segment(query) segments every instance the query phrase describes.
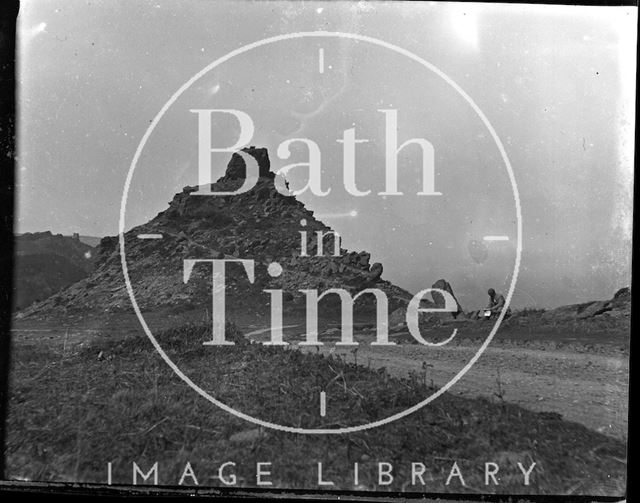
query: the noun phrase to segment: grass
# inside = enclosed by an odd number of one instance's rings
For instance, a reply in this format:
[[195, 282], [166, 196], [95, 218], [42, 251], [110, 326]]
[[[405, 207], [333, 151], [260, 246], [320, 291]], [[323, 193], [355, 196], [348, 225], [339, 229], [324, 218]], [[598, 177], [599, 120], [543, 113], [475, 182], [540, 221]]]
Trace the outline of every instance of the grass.
[[[353, 489], [353, 463], [360, 463], [359, 489], [429, 492], [622, 495], [625, 489], [626, 444], [561, 419], [557, 415], [531, 412], [501, 400], [471, 399], [445, 394], [414, 414], [382, 427], [346, 435], [310, 436], [263, 429], [222, 411], [193, 392], [164, 363], [146, 338], [131, 337], [118, 341], [105, 339], [85, 346], [18, 344], [14, 348], [8, 436], [7, 462], [9, 478], [48, 481], [106, 482], [106, 464], [112, 462], [114, 483], [131, 484], [132, 461], [146, 471], [158, 460], [161, 484], [177, 485], [186, 462], [190, 461], [201, 485], [218, 486], [217, 467], [227, 461], [235, 461], [238, 486], [255, 487], [257, 461], [271, 461], [274, 487], [317, 489], [317, 461], [324, 465], [324, 478], [335, 482], [335, 489]], [[374, 421], [409, 407], [435, 391], [428, 381], [428, 368], [403, 380], [334, 358], [248, 343], [231, 325], [227, 338], [244, 343], [228, 347], [203, 347], [209, 327], [189, 325], [164, 331], [157, 339], [186, 375], [217, 398], [245, 413], [290, 426], [332, 428]], [[394, 465], [394, 482], [388, 486], [377, 486], [377, 465], [381, 461]], [[500, 486], [485, 486], [484, 462], [500, 464]], [[411, 462], [425, 463], [428, 487], [411, 484]], [[529, 486], [524, 486], [517, 462], [528, 467], [533, 460], [537, 463]], [[448, 485], [444, 484], [455, 460], [463, 473], [466, 486], [461, 486], [456, 478]], [[327, 392], [327, 416], [319, 415], [319, 391]]]

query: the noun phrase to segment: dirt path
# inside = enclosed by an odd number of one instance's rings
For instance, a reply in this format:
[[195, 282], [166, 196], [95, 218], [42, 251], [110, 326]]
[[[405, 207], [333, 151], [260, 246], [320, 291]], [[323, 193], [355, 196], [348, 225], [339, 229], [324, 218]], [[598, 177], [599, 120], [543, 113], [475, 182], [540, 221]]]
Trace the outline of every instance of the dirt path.
[[[495, 347], [489, 346], [473, 367], [450, 390], [454, 394], [492, 396], [497, 399], [495, 393], [501, 394], [504, 400], [533, 410], [558, 412], [567, 420], [578, 422], [599, 432], [620, 438], [627, 438], [628, 363], [623, 356], [618, 358], [596, 354]], [[428, 367], [427, 379], [437, 385], [443, 385], [462, 369], [478, 348], [457, 346], [438, 348], [427, 348], [420, 346], [404, 346], [390, 350], [362, 345], [357, 356], [360, 363], [374, 367], [385, 367], [392, 375], [407, 375], [410, 370], [421, 371], [424, 360], [434, 367]], [[354, 359], [354, 354], [343, 350], [349, 360]]]
[[[560, 413], [564, 419], [580, 423], [596, 431], [622, 439], [627, 437], [628, 421], [627, 415], [629, 360], [623, 353], [602, 354], [591, 352], [578, 353], [565, 350], [544, 350], [502, 345], [495, 340], [469, 371], [450, 389], [451, 393], [467, 396], [486, 396], [498, 400], [497, 393], [505, 401], [533, 410]], [[426, 380], [440, 386], [444, 385], [460, 371], [477, 351], [479, 345], [449, 345], [437, 348], [414, 345], [376, 348], [367, 344], [360, 344], [356, 355], [351, 348], [341, 348], [328, 343], [319, 350], [324, 354], [340, 355], [348, 361], [373, 368], [385, 367], [392, 375], [407, 376], [409, 372], [421, 372], [424, 364], [428, 365]], [[318, 352], [316, 347], [296, 348], [305, 351]], [[256, 331], [256, 335], [267, 331]]]

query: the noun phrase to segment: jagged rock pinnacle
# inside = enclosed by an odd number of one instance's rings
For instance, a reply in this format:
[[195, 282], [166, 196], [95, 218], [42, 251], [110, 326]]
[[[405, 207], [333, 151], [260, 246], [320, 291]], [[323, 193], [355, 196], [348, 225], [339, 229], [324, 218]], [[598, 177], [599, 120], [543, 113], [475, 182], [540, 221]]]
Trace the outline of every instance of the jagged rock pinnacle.
[[[252, 146], [241, 149], [241, 151], [249, 154], [256, 159], [259, 167], [259, 177], [275, 178], [275, 174], [270, 169], [270, 161], [267, 148], [263, 148]], [[246, 178], [246, 167], [244, 159], [238, 153], [234, 153], [227, 166], [225, 175], [225, 179], [242, 179]]]

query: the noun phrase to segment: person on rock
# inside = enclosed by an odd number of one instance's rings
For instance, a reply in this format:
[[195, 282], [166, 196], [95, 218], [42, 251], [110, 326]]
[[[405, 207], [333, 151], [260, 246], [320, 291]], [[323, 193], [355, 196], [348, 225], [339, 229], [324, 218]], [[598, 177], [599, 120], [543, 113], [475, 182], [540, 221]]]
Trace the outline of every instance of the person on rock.
[[[494, 318], [499, 315], [502, 311], [506, 303], [505, 299], [503, 295], [498, 293], [492, 288], [488, 289], [488, 294], [490, 299], [486, 311], [490, 312], [488, 318]], [[507, 318], [511, 313], [511, 309], [507, 308], [505, 315]]]

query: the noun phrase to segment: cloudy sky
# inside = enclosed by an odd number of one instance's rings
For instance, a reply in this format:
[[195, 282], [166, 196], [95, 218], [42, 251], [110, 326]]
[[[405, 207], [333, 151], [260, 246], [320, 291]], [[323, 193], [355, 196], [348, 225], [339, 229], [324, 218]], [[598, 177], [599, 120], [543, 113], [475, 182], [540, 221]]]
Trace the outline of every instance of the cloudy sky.
[[[165, 208], [175, 192], [198, 182], [197, 118], [191, 109], [238, 109], [250, 114], [256, 129], [250, 144], [268, 147], [274, 169], [305, 160], [308, 151], [300, 142], [292, 144], [290, 159], [277, 157], [278, 145], [292, 138], [311, 138], [321, 149], [322, 189], [332, 189], [324, 198], [307, 192], [300, 197], [316, 216], [342, 234], [345, 248], [367, 250], [385, 266], [384, 277], [416, 293], [442, 277], [450, 281], [464, 308], [481, 308], [489, 285], [506, 293], [514, 269], [516, 234], [515, 194], [508, 173], [492, 135], [473, 108], [439, 72], [466, 92], [492, 125], [511, 161], [522, 209], [523, 255], [513, 305], [546, 307], [611, 296], [617, 288], [630, 284], [636, 24], [636, 8], [426, 3], [130, 1], [31, 0], [22, 3], [19, 19], [19, 73], [18, 232], [48, 231], [99, 236], [116, 234], [124, 182], [138, 144], [159, 111], [184, 83], [218, 58], [245, 45], [276, 35], [323, 30], [369, 36], [397, 46], [429, 62], [438, 72], [386, 47], [349, 38], [312, 36], [273, 42], [240, 54], [204, 74], [173, 102], [149, 137], [133, 176], [127, 204], [126, 228], [143, 223]], [[379, 109], [398, 110], [398, 142], [423, 137], [434, 147], [436, 196], [420, 196], [422, 158], [419, 146], [408, 146], [398, 155], [400, 196], [382, 196], [385, 186], [385, 116]], [[367, 196], [355, 197], [344, 190], [342, 134], [353, 127], [362, 143], [356, 147], [356, 186]], [[221, 148], [235, 143], [240, 129], [229, 117], [217, 116], [212, 126], [212, 141]], [[223, 173], [229, 154], [212, 154], [214, 179]], [[306, 184], [306, 169], [296, 168], [288, 176], [294, 189]], [[507, 236], [507, 241], [485, 241], [491, 235]]]

